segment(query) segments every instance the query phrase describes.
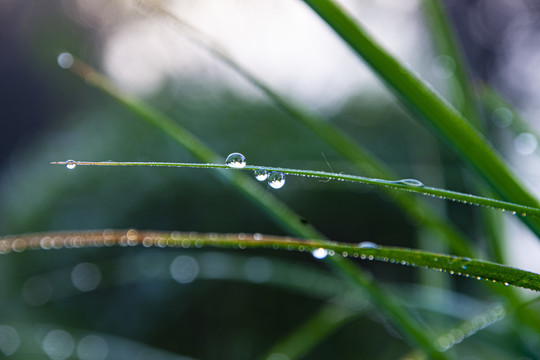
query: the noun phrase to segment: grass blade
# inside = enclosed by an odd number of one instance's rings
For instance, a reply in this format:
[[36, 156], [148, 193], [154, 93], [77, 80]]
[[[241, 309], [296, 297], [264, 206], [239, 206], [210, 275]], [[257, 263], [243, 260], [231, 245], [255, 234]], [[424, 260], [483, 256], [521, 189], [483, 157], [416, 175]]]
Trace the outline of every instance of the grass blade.
[[[351, 277], [364, 276], [358, 280], [362, 283], [370, 281], [362, 273], [352, 274], [358, 270], [351, 262], [344, 262], [342, 257], [373, 261], [373, 260], [446, 272], [450, 274], [507, 285], [512, 285], [540, 292], [540, 274], [534, 273], [504, 265], [482, 260], [397, 247], [385, 247], [366, 242], [357, 244], [333, 242], [322, 240], [312, 240], [256, 234], [251, 235], [241, 234], [192, 233], [139, 231], [131, 229], [127, 231], [96, 231], [32, 234], [4, 237], [0, 238], [0, 254], [24, 251], [30, 249], [35, 250], [119, 245], [123, 246], [166, 247], [184, 248], [208, 246], [230, 248], [269, 248], [303, 252], [324, 251], [318, 258], [341, 259], [340, 269], [350, 272]], [[372, 291], [379, 296], [384, 296], [379, 290], [366, 287], [367, 291]]]
[[[393, 91], [400, 100], [416, 115], [426, 123], [428, 127], [437, 133], [453, 149], [465, 160], [471, 164], [488, 184], [505, 200], [537, 208], [539, 205], [538, 200], [525, 189], [502, 159], [483, 136], [470, 125], [461, 114], [438, 95], [430, 87], [378, 45], [345, 11], [329, 0], [304, 0], [326, 23], [334, 29], [337, 33], [374, 71]], [[540, 237], [540, 219], [522, 218], [525, 223]]]
[[[172, 120], [140, 101], [123, 93], [115, 87], [102, 75], [78, 59], [73, 59], [72, 63], [67, 68], [120, 103], [138, 117], [160, 130], [186, 148], [201, 161], [211, 162], [221, 159], [193, 135], [182, 128]], [[446, 359], [447, 357], [438, 351], [433, 345], [432, 336], [404, 309], [388, 297], [383, 296], [381, 291], [376, 288], [372, 281], [365, 281], [366, 276], [357, 268], [354, 272], [345, 260], [337, 258], [331, 258], [327, 261], [339, 271], [340, 275], [347, 278], [370, 293], [381, 310], [400, 328], [404, 331], [411, 342], [417, 344], [430, 356], [435, 359]], [[323, 235], [310, 225], [304, 224], [299, 216], [268, 192], [263, 190], [255, 181], [237, 172], [220, 172], [220, 174], [233, 184], [238, 190], [262, 208], [272, 217], [294, 234], [307, 238], [324, 239]], [[384, 301], [378, 302], [377, 296], [383, 297]]]
[[[254, 171], [261, 170], [281, 172], [289, 175], [343, 181], [355, 182], [393, 189], [416, 193], [427, 196], [461, 202], [467, 204], [487, 207], [509, 212], [523, 216], [532, 216], [536, 217], [540, 216], [540, 209], [474, 195], [468, 194], [437, 188], [424, 186], [420, 181], [413, 179], [389, 180], [377, 179], [345, 174], [342, 173], [338, 174], [328, 172], [274, 167], [253, 165], [246, 165], [240, 169]], [[232, 168], [224, 164], [200, 163], [145, 162], [117, 162], [113, 161], [99, 162], [67, 160], [69, 161], [61, 161], [51, 162], [51, 164], [68, 166], [72, 168], [79, 166], [144, 166], [167, 167], [192, 168], [223, 169], [231, 170]]]
[[[163, 17], [172, 22], [176, 28], [182, 29], [184, 34], [197, 45], [201, 47], [241, 76], [248, 82], [258, 89], [279, 109], [291, 118], [302, 123], [315, 134], [327, 143], [362, 172], [372, 177], [385, 178], [397, 178], [394, 174], [376, 157], [353, 139], [330, 122], [292, 102], [279, 94], [226, 53], [221, 45], [168, 10], [158, 3], [145, 2], [140, 4], [142, 12], [146, 15], [153, 14]], [[458, 253], [467, 256], [472, 256], [474, 252], [470, 246], [465, 236], [457, 229], [426, 206], [406, 194], [398, 194], [395, 199], [407, 215], [417, 222], [421, 221], [424, 225], [436, 229], [444, 234], [451, 248]]]

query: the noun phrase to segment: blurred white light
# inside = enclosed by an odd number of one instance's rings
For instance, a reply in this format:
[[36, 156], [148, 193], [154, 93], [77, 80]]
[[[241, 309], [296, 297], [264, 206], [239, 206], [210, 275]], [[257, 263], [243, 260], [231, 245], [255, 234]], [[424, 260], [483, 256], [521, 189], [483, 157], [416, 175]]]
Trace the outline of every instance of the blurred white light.
[[103, 360], [107, 358], [108, 352], [108, 347], [106, 341], [102, 337], [94, 335], [87, 335], [82, 338], [79, 342], [77, 346], [77, 355], [80, 360]]
[[0, 352], [7, 356], [14, 354], [20, 346], [20, 338], [18, 333], [15, 328], [5, 325], [0, 325]]
[[315, 249], [312, 253], [313, 257], [314, 257], [317, 259], [321, 259], [325, 258], [328, 254], [328, 252], [326, 249], [322, 248], [317, 248], [319, 249]]
[[69, 69], [73, 64], [74, 60], [71, 54], [69, 53], [60, 53], [57, 58], [57, 62], [59, 66], [65, 69]]
[[529, 155], [535, 152], [538, 144], [536, 138], [533, 134], [529, 133], [523, 133], [519, 135], [514, 139], [514, 145], [515, 149], [519, 154], [524, 155]]
[[259, 257], [253, 257], [246, 261], [244, 268], [244, 272], [246, 277], [251, 281], [257, 283], [262, 283], [268, 281], [271, 277], [273, 273], [273, 267], [272, 262], [265, 258]]
[[101, 281], [101, 273], [99, 269], [96, 265], [89, 263], [80, 263], [74, 267], [71, 273], [71, 279], [74, 287], [81, 291], [91, 291], [98, 287]]
[[199, 266], [196, 260], [189, 256], [177, 256], [172, 262], [170, 266], [170, 273], [173, 279], [180, 283], [184, 284], [192, 282], [197, 276], [199, 272]]
[[62, 360], [66, 359], [71, 356], [75, 348], [75, 345], [72, 336], [68, 332], [61, 330], [51, 330], [45, 337], [42, 344], [43, 349], [46, 354], [53, 360]]

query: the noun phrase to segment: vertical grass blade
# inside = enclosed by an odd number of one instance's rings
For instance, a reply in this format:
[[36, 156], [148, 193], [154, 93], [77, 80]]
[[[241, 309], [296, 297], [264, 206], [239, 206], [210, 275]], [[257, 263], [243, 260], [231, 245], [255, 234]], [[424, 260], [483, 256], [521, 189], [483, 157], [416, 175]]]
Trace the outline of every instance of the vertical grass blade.
[[[475, 169], [488, 184], [505, 200], [523, 204], [534, 207], [539, 207], [538, 200], [522, 185], [504, 161], [483, 136], [470, 125], [460, 113], [438, 95], [433, 89], [400, 63], [373, 40], [345, 11], [329, 0], [304, 0], [306, 4], [312, 8], [374, 71], [406, 106], [412, 112], [444, 140], [454, 150]], [[540, 237], [540, 220], [528, 218], [521, 219]]]

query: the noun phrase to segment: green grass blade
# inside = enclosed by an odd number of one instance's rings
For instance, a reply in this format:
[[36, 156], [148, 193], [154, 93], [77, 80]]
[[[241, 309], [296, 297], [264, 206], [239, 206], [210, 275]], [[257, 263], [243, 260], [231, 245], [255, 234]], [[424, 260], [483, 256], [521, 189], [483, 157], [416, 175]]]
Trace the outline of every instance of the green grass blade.
[[[481, 206], [508, 211], [515, 215], [540, 217], [540, 209], [488, 198], [470, 194], [461, 193], [443, 189], [424, 186], [420, 181], [413, 179], [389, 180], [369, 178], [360, 176], [344, 174], [342, 173], [338, 174], [321, 171], [294, 169], [254, 165], [247, 165], [239, 169], [233, 170], [246, 170], [250, 171], [261, 170], [281, 172], [290, 175], [332, 180], [355, 182], [398, 190], [400, 190], [438, 198], [460, 202], [465, 204]], [[60, 161], [52, 162], [50, 164], [70, 166], [144, 166], [167, 167], [192, 168], [223, 169], [230, 170], [234, 169], [224, 164], [202, 163], [146, 162], [117, 162], [113, 161], [99, 162], [67, 160], [69, 161]]]
[[[30, 249], [35, 250], [119, 245], [124, 246], [164, 247], [185, 248], [207, 246], [229, 248], [268, 248], [279, 250], [310, 252], [317, 250], [319, 258], [334, 259], [331, 263], [340, 265], [340, 269], [348, 272], [351, 278], [355, 278], [361, 283], [372, 282], [360, 272], [355, 275], [358, 269], [352, 263], [342, 258], [349, 258], [373, 261], [381, 261], [400, 265], [418, 267], [438, 271], [442, 271], [455, 275], [533, 290], [540, 291], [540, 274], [534, 273], [508, 266], [482, 260], [404, 248], [380, 246], [372, 243], [341, 243], [315, 239], [311, 240], [258, 234], [221, 234], [139, 231], [131, 229], [127, 231], [98, 231], [51, 233], [43, 233], [0, 237], [0, 254], [24, 251]], [[365, 290], [372, 291], [378, 296], [377, 289], [373, 290], [367, 285]]]
[[[183, 146], [202, 161], [214, 161], [220, 157], [215, 154], [193, 135], [183, 129], [176, 123], [162, 114], [140, 101], [123, 93], [115, 87], [102, 75], [78, 59], [73, 59], [73, 63], [69, 66], [70, 70], [120, 103], [138, 117], [160, 130]], [[242, 193], [266, 211], [272, 217], [294, 234], [307, 238], [324, 239], [323, 235], [310, 225], [304, 224], [299, 216], [268, 192], [263, 190], [255, 181], [237, 172], [220, 172], [221, 175], [227, 179]], [[374, 297], [377, 305], [397, 326], [404, 330], [411, 341], [417, 344], [434, 359], [446, 359], [447, 357], [439, 352], [433, 345], [431, 334], [424, 329], [407, 311], [388, 298], [384, 302], [378, 303]], [[365, 288], [371, 295], [381, 293], [369, 288], [375, 286], [370, 282], [359, 282], [364, 276], [358, 268], [354, 276], [343, 259], [333, 258], [328, 260], [336, 268], [341, 268], [340, 275], [347, 277], [361, 287]]]
[[454, 31], [453, 30], [442, 3], [440, 0], [422, 0], [422, 8], [425, 14], [425, 19], [428, 24], [434, 46], [439, 56], [445, 56], [451, 59], [454, 63], [455, 69], [452, 75], [446, 79], [446, 83], [450, 91], [450, 97], [453, 104], [464, 116], [468, 120], [480, 130], [482, 123], [475, 100], [474, 90], [469, 79], [468, 68], [464, 59]]
[[[354, 20], [332, 1], [328, 0], [304, 0], [328, 25], [332, 27], [345, 42], [355, 51], [394, 92], [399, 99], [416, 115], [421, 119], [464, 159], [470, 163], [490, 186], [505, 200], [537, 208], [539, 205], [538, 200], [526, 190], [501, 158], [484, 137], [469, 124], [460, 113], [439, 96], [425, 83], [378, 45]], [[540, 220], [531, 218], [521, 218], [526, 223], [540, 238]]]
[[[185, 21], [169, 11], [160, 4], [154, 3], [141, 3], [141, 10], [145, 15], [154, 14], [165, 18], [173, 23], [175, 29], [180, 28], [188, 38], [228, 66], [265, 95], [275, 106], [293, 119], [302, 123], [316, 135], [323, 140], [361, 171], [371, 177], [386, 178], [397, 178], [394, 174], [374, 155], [330, 122], [290, 101], [275, 91], [247, 69], [239, 64], [233, 57], [226, 53], [221, 45]], [[460, 231], [430, 209], [407, 194], [398, 194], [394, 198], [407, 215], [415, 221], [442, 232], [448, 241], [450, 248], [462, 255], [471, 256], [475, 253], [465, 236]]]

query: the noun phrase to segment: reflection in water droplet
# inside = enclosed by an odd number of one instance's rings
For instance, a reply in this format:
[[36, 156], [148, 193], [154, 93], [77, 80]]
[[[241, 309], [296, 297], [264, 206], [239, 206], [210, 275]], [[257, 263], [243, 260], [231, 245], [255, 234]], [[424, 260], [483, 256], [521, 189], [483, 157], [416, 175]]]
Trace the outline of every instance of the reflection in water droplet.
[[94, 335], [87, 335], [82, 338], [79, 342], [77, 349], [77, 354], [80, 360], [106, 360], [109, 350], [106, 341], [102, 337]]
[[273, 188], [275, 189], [279, 189], [283, 187], [285, 183], [285, 177], [283, 173], [278, 171], [273, 171], [269, 174], [268, 179], [268, 185]]
[[533, 153], [536, 149], [538, 145], [537, 139], [533, 134], [529, 133], [522, 133], [514, 139], [514, 147], [517, 152], [522, 155], [529, 155]]
[[99, 269], [96, 265], [89, 263], [80, 263], [74, 267], [71, 273], [71, 280], [75, 288], [81, 291], [91, 291], [98, 287], [98, 286], [101, 281], [101, 273]]
[[18, 333], [15, 328], [3, 324], [0, 328], [0, 352], [7, 356], [9, 356], [16, 352], [20, 345], [20, 338]]
[[73, 160], [67, 160], [66, 163], [66, 168], [70, 170], [71, 170], [75, 169], [77, 165], [75, 161]]
[[57, 62], [59, 66], [65, 69], [69, 69], [73, 64], [74, 60], [73, 57], [70, 53], [65, 52], [60, 54], [59, 54], [57, 58]]
[[193, 258], [189, 256], [177, 256], [172, 262], [170, 266], [170, 271], [171, 275], [176, 281], [180, 283], [185, 284], [192, 282], [197, 276], [199, 272], [199, 266], [197, 261]]
[[362, 242], [357, 245], [359, 247], [357, 248], [371, 249], [375, 249], [380, 248], [380, 246], [372, 242], [369, 242], [365, 241], [367, 242]]
[[60, 360], [67, 359], [73, 353], [75, 346], [72, 336], [68, 332], [61, 330], [51, 330], [45, 337], [43, 341], [42, 346], [44, 351], [51, 359], [56, 360]]
[[254, 173], [256, 180], [261, 181], [265, 181], [268, 177], [268, 171], [264, 169], [257, 169], [259, 170], [255, 170]]
[[312, 254], [315, 258], [319, 259], [323, 259], [324, 258], [328, 255], [328, 251], [326, 249], [322, 248], [318, 248], [318, 249], [313, 250]]
[[414, 179], [400, 179], [402, 180], [395, 181], [395, 183], [405, 185], [419, 187], [424, 187], [424, 184], [418, 180]]
[[238, 153], [232, 153], [227, 156], [225, 164], [226, 163], [227, 166], [234, 168], [242, 168], [246, 166], [246, 163], [245, 158], [242, 154]]

